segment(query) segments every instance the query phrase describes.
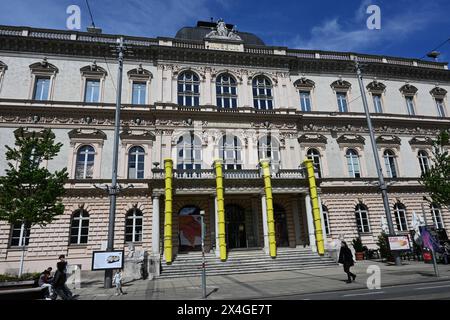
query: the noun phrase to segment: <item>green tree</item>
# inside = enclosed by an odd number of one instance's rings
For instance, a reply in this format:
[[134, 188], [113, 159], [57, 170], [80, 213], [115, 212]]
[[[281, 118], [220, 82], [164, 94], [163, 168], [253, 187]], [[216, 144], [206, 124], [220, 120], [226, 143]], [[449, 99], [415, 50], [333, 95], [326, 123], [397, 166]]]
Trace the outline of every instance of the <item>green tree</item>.
[[433, 163], [428, 171], [422, 173], [420, 181], [425, 187], [431, 198], [434, 203], [450, 208], [450, 155], [448, 150], [445, 148], [449, 146], [449, 131], [441, 131], [441, 132], [433, 143]]
[[[64, 213], [64, 206], [60, 200], [64, 193], [64, 185], [68, 178], [67, 168], [52, 173], [42, 164], [56, 157], [62, 147], [62, 143], [55, 143], [55, 135], [49, 128], [39, 132], [29, 132], [20, 127], [15, 133], [15, 148], [7, 147], [6, 158], [8, 162], [5, 176], [0, 176], [0, 220], [6, 221], [11, 224], [22, 224], [22, 230], [27, 226], [39, 225], [44, 226], [54, 220], [56, 216]], [[22, 274], [23, 260], [23, 253], [19, 274]], [[24, 249], [25, 243], [23, 239], [21, 245]]]

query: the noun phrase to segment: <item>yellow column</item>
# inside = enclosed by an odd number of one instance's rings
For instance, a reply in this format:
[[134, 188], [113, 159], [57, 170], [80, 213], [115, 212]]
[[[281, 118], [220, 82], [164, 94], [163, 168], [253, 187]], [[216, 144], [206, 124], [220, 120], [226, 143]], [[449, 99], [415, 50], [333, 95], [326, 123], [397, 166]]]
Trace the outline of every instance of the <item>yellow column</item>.
[[225, 224], [224, 201], [224, 192], [223, 179], [222, 164], [221, 160], [215, 160], [214, 165], [216, 177], [216, 186], [217, 206], [217, 210], [218, 214], [217, 215], [218, 233], [220, 252], [220, 259], [224, 262], [227, 258], [227, 253], [225, 235]]
[[267, 222], [268, 226], [269, 248], [270, 257], [275, 258], [276, 256], [276, 245], [275, 230], [274, 221], [273, 202], [271, 180], [269, 162], [268, 160], [261, 160], [261, 166], [263, 171], [264, 185], [265, 192], [266, 198]]
[[165, 177], [165, 210], [164, 233], [164, 252], [167, 265], [172, 262], [173, 255], [172, 257], [172, 183], [173, 167], [173, 163], [172, 159], [164, 159]]
[[304, 159], [304, 165], [306, 169], [309, 182], [310, 195], [314, 222], [316, 240], [318, 253], [323, 256], [324, 252], [324, 243], [320, 211], [316, 183], [314, 171], [313, 161], [309, 159]]

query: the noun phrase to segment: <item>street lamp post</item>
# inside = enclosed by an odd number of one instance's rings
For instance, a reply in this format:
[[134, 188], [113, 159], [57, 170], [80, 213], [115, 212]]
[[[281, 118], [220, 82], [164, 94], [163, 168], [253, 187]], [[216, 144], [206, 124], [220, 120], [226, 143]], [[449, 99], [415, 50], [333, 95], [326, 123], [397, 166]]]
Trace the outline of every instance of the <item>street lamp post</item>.
[[204, 219], [205, 213], [204, 209], [200, 211], [201, 225], [201, 238], [202, 258], [202, 298], [206, 300], [206, 269], [205, 252], [204, 248], [205, 230]]
[[[116, 199], [119, 188], [117, 181], [118, 153], [119, 141], [120, 119], [121, 97], [124, 51], [123, 40], [122, 36], [118, 41], [118, 69], [117, 88], [116, 97], [115, 120], [114, 138], [113, 153], [112, 176], [111, 186], [108, 187], [108, 192], [110, 199], [109, 221], [108, 228], [108, 238], [106, 251], [110, 251], [114, 250], [114, 231], [116, 207]], [[107, 288], [112, 288], [112, 269], [105, 270], [104, 287]]]
[[[367, 100], [363, 83], [362, 78], [362, 73], [358, 62], [359, 61], [355, 60], [356, 66], [357, 76], [361, 94], [362, 99], [367, 122], [370, 139], [377, 172], [378, 176], [379, 183], [379, 187], [382, 195], [383, 203], [387, 220], [390, 235], [395, 237], [395, 232], [391, 215], [388, 197], [387, 191], [387, 187], [384, 179], [379, 157], [378, 154], [378, 149], [374, 135], [373, 129], [370, 116]], [[397, 252], [394, 252], [395, 260], [395, 264], [399, 266], [401, 263], [400, 257]]]

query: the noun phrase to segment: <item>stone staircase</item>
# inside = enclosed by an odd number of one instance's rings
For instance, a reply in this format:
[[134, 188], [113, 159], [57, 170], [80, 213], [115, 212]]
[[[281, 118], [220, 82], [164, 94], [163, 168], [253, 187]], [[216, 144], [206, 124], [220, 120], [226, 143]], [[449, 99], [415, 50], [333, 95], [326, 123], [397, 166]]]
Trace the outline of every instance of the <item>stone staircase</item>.
[[[337, 266], [337, 263], [330, 257], [326, 255], [321, 257], [316, 253], [311, 252], [310, 248], [277, 248], [277, 257], [274, 259], [269, 256], [262, 250], [256, 250], [234, 251], [229, 252], [227, 261], [223, 262], [212, 253], [205, 254], [206, 266], [206, 271], [207, 275], [217, 275], [242, 274], [259, 272], [301, 270], [309, 268], [320, 268]], [[162, 263], [160, 278], [174, 278], [194, 276], [201, 276], [202, 257], [201, 252], [191, 252], [184, 254], [178, 254], [171, 265], [167, 265], [163, 259]]]

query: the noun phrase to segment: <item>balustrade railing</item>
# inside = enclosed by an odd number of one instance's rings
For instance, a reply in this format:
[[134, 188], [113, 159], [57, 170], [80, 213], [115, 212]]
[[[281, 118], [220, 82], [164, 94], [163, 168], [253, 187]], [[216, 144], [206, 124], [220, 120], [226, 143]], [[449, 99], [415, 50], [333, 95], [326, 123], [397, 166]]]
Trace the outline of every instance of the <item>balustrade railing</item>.
[[[215, 179], [215, 173], [213, 169], [187, 170], [173, 170], [173, 177], [177, 179]], [[245, 169], [243, 170], [223, 170], [225, 180], [226, 179], [238, 179], [242, 180], [251, 179], [261, 179], [262, 177], [260, 170], [256, 169]], [[272, 173], [272, 179], [301, 179], [305, 178], [305, 177], [301, 169], [283, 169]], [[164, 179], [165, 175], [163, 169], [152, 169], [153, 179]]]

